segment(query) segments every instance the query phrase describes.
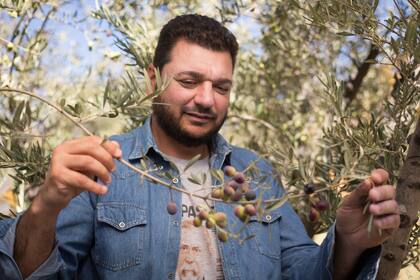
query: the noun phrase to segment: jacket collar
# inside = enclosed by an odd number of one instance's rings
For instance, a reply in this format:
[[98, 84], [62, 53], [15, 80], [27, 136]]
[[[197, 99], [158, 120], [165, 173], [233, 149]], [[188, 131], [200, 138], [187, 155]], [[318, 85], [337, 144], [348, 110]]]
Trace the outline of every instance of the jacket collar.
[[[130, 152], [128, 159], [133, 160], [141, 158], [145, 156], [149, 151], [151, 149], [160, 154], [162, 154], [158, 148], [155, 140], [152, 133], [151, 126], [151, 115], [149, 115], [142, 126], [132, 132], [135, 134], [135, 144], [133, 148]], [[218, 133], [213, 137], [211, 149], [212, 153], [212, 157], [215, 156], [219, 158], [225, 158], [232, 150], [232, 146], [225, 140], [223, 136]]]

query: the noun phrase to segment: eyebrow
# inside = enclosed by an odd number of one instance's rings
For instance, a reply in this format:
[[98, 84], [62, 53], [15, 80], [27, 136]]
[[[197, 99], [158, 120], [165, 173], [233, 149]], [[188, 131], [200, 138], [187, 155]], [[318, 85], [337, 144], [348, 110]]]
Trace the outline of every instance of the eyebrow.
[[179, 80], [180, 76], [186, 75], [184, 76], [189, 76], [195, 79], [202, 81], [206, 80], [210, 81], [215, 84], [227, 84], [232, 85], [232, 80], [224, 78], [217, 79], [213, 81], [213, 80], [206, 78], [207, 77], [203, 74], [198, 72], [192, 71], [184, 71], [176, 74], [174, 78]]

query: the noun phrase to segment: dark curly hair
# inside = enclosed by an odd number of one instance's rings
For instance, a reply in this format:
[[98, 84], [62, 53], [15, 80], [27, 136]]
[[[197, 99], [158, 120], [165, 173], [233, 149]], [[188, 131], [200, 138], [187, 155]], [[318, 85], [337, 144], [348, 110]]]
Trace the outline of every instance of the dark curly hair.
[[209, 17], [196, 14], [188, 14], [184, 15], [178, 16], [170, 20], [162, 29], [159, 35], [158, 43], [155, 52], [153, 62], [154, 66], [161, 70], [170, 60], [170, 54], [172, 49], [179, 40], [183, 39], [189, 42], [197, 44], [205, 48], [216, 51], [227, 51], [230, 53], [232, 60], [232, 64], [234, 67], [238, 50], [238, 44], [234, 35], [225, 27], [217, 21]]

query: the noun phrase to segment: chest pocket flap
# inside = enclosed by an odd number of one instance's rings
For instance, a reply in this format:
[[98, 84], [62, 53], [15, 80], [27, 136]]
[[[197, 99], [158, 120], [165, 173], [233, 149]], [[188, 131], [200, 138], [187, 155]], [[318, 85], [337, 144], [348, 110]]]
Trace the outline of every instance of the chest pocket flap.
[[278, 211], [274, 211], [261, 217], [255, 216], [250, 217], [250, 222], [256, 222], [268, 224], [272, 223], [280, 219], [281, 219], [281, 213]]
[[147, 220], [147, 211], [136, 204], [132, 203], [112, 202], [97, 203], [97, 222], [95, 230], [95, 245], [93, 250], [93, 254], [96, 264], [106, 269], [116, 271], [126, 269], [132, 266], [138, 265], [142, 262], [144, 254], [144, 239]]
[[116, 229], [122, 231], [126, 230], [138, 225], [145, 225], [147, 222], [146, 215], [146, 211], [135, 204], [126, 203], [110, 202], [105, 203], [98, 203], [97, 208], [98, 221], [106, 223], [112, 226]]

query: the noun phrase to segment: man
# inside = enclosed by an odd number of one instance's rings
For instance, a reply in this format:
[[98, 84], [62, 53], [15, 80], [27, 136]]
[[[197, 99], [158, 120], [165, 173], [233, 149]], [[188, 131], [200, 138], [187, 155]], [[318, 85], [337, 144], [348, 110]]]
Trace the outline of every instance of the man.
[[[97, 137], [85, 137], [63, 143], [54, 149], [49, 170], [38, 195], [25, 213], [14, 220], [3, 221], [0, 230], [0, 271], [2, 279], [67, 279], [166, 279], [180, 278], [185, 257], [182, 240], [195, 237], [181, 230], [182, 223], [188, 223], [180, 210], [174, 216], [166, 213], [166, 203], [171, 200], [179, 206], [188, 203], [186, 210], [197, 203], [189, 198], [143, 178], [113, 158], [123, 158], [138, 166], [141, 158], [148, 159], [151, 169], [171, 173], [173, 185], [189, 189], [194, 188], [185, 178], [184, 167], [187, 161], [199, 153], [203, 157], [193, 167], [209, 175], [210, 168], [220, 169], [230, 164], [240, 171], [258, 157], [250, 151], [229, 145], [218, 133], [226, 117], [238, 44], [234, 36], [217, 22], [209, 18], [196, 15], [183, 15], [168, 22], [161, 31], [153, 63], [148, 71], [155, 86], [154, 66], [159, 68], [164, 76], [173, 78], [169, 86], [156, 102], [165, 106], [154, 105], [152, 115], [142, 127], [104, 142]], [[241, 245], [236, 239], [216, 243], [218, 250], [207, 256], [207, 263], [215, 263], [214, 270], [202, 276], [206, 279], [337, 279], [373, 279], [376, 272], [381, 244], [400, 223], [394, 188], [386, 184], [389, 175], [383, 170], [375, 170], [359, 187], [347, 197], [338, 211], [336, 223], [330, 230], [324, 243], [319, 247], [308, 238], [300, 221], [288, 203], [259, 220], [254, 217], [247, 226], [244, 234], [256, 236]], [[273, 187], [263, 194], [265, 198], [282, 195], [285, 190], [270, 176], [265, 183]], [[208, 205], [226, 213], [231, 228], [238, 222], [230, 206], [223, 203]], [[368, 217], [361, 212], [367, 198], [373, 202], [368, 211], [374, 216], [372, 235], [368, 237], [367, 229]], [[265, 161], [257, 161], [258, 168], [267, 174], [273, 171]], [[209, 230], [201, 244], [215, 241], [214, 232]], [[212, 182], [207, 182], [201, 191], [209, 191]], [[195, 216], [194, 206], [190, 215]], [[378, 235], [378, 229], [382, 229], [382, 235]]]

